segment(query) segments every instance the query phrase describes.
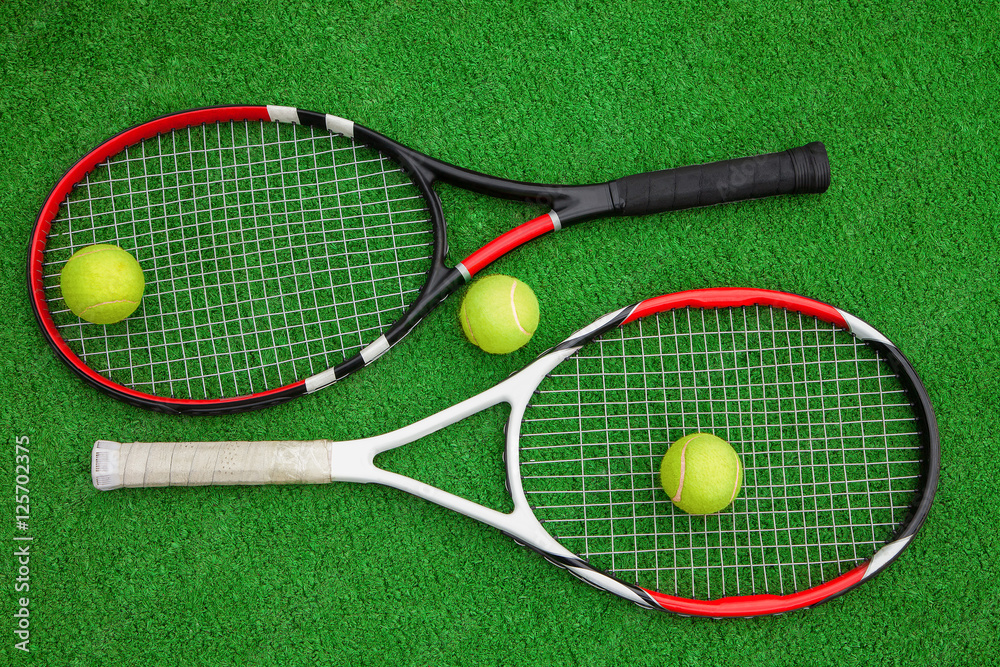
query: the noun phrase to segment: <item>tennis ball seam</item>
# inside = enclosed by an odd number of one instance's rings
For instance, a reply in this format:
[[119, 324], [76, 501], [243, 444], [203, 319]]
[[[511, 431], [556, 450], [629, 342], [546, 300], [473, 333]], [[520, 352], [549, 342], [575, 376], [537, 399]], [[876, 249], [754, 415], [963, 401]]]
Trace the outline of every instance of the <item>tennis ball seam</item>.
[[732, 504], [735, 500], [741, 487], [742, 467], [742, 463], [737, 454], [736, 465], [736, 474], [734, 480], [733, 494], [732, 493], [728, 504]]
[[97, 244], [83, 249], [74, 255], [78, 258], [86, 257], [90, 255], [102, 252], [106, 252], [114, 249], [114, 248], [105, 244]]
[[515, 302], [515, 294], [518, 284], [515, 280], [511, 286], [509, 301], [515, 324], [524, 335], [531, 335], [522, 325], [518, 316], [517, 308]]
[[680, 470], [677, 490], [674, 497], [670, 498], [672, 502], [677, 503], [681, 502], [685, 476], [686, 458], [686, 452], [688, 445], [691, 441], [690, 439], [685, 441], [680, 454]]
[[92, 309], [108, 305], [125, 303], [124, 304], [136, 305], [140, 302], [132, 300], [121, 299], [117, 300], [112, 300], [93, 304], [83, 309], [78, 315], [78, 317]]
[[468, 312], [463, 301], [462, 309], [461, 307], [462, 316], [464, 317], [467, 331], [472, 343], [478, 347], [480, 346], [476, 338]]

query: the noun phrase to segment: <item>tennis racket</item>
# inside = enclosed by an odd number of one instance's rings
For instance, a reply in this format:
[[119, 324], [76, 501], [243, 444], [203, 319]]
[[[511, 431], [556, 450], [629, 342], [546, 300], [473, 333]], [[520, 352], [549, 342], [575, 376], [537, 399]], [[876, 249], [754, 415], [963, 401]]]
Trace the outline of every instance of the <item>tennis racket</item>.
[[[87, 154], [58, 182], [41, 209], [31, 241], [28, 268], [32, 305], [45, 336], [65, 363], [88, 382], [122, 400], [154, 410], [191, 413], [232, 412], [271, 404], [320, 389], [371, 363], [406, 335], [434, 306], [501, 255], [542, 234], [602, 215], [637, 215], [781, 194], [825, 191], [831, 178], [825, 150], [819, 142], [785, 152], [626, 177], [604, 184], [577, 186], [539, 185], [492, 177], [440, 162], [345, 119], [284, 107], [205, 108], [166, 116], [124, 131]], [[147, 288], [140, 309], [124, 322], [106, 326], [88, 324], [72, 314], [61, 299], [59, 271], [74, 251], [94, 243], [113, 243], [133, 254], [144, 268]], [[445, 219], [433, 185], [437, 180], [488, 195], [550, 207], [551, 211], [507, 232], [452, 267], [446, 266], [447, 241]]]
[[[773, 614], [816, 605], [858, 586], [884, 569], [913, 540], [931, 505], [938, 478], [939, 452], [937, 429], [929, 398], [909, 361], [884, 336], [859, 319], [823, 303], [779, 292], [719, 288], [666, 295], [611, 313], [577, 333], [495, 387], [428, 418], [385, 435], [346, 442], [95, 443], [91, 462], [96, 488], [288, 483], [374, 482], [406, 491], [495, 527], [585, 581], [645, 607], [716, 617]], [[374, 464], [374, 457], [505, 401], [511, 408], [506, 430], [505, 463], [513, 510], [504, 514]], [[671, 442], [691, 432], [711, 432], [731, 442], [744, 464], [744, 487], [730, 507], [714, 515], [691, 516], [675, 508], [659, 484], [659, 464]]]

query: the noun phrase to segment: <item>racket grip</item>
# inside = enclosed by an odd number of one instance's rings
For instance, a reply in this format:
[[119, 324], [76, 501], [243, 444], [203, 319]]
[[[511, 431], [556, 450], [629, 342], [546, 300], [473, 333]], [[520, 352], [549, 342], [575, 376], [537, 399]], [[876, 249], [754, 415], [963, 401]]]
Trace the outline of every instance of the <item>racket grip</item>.
[[621, 202], [617, 206], [622, 215], [641, 215], [764, 197], [783, 194], [824, 192], [830, 185], [830, 167], [826, 150], [821, 142], [813, 142], [804, 146], [774, 153], [677, 168], [624, 177], [611, 183], [617, 186]]
[[303, 441], [156, 443], [120, 443], [101, 440], [96, 442], [92, 451], [92, 478], [95, 487], [100, 490], [124, 488], [174, 486], [290, 484], [328, 483], [332, 480], [329, 441]]

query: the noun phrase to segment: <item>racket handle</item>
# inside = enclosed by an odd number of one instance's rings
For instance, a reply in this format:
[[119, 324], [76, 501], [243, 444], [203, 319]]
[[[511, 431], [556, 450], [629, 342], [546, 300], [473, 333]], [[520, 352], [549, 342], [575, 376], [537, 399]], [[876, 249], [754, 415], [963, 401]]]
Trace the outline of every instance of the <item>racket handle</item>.
[[95, 443], [92, 453], [92, 477], [95, 488], [103, 490], [131, 487], [281, 484], [294, 483], [326, 483], [331, 481], [330, 445], [326, 440], [297, 442], [286, 441], [254, 442], [135, 443], [122, 443], [100, 440]]
[[804, 146], [780, 152], [665, 170], [624, 177], [611, 183], [617, 186], [621, 202], [619, 210], [622, 215], [641, 215], [783, 194], [824, 192], [830, 185], [830, 166], [824, 145], [818, 141]]

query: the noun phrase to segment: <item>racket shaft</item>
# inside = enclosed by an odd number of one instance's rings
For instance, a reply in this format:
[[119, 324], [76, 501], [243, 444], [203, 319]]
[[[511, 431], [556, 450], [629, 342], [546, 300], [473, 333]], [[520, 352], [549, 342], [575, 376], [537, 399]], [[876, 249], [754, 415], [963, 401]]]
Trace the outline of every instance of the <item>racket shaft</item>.
[[92, 472], [95, 486], [102, 490], [130, 487], [289, 484], [327, 483], [331, 481], [330, 447], [327, 440], [303, 441], [152, 443], [120, 443], [100, 440], [93, 449]]

